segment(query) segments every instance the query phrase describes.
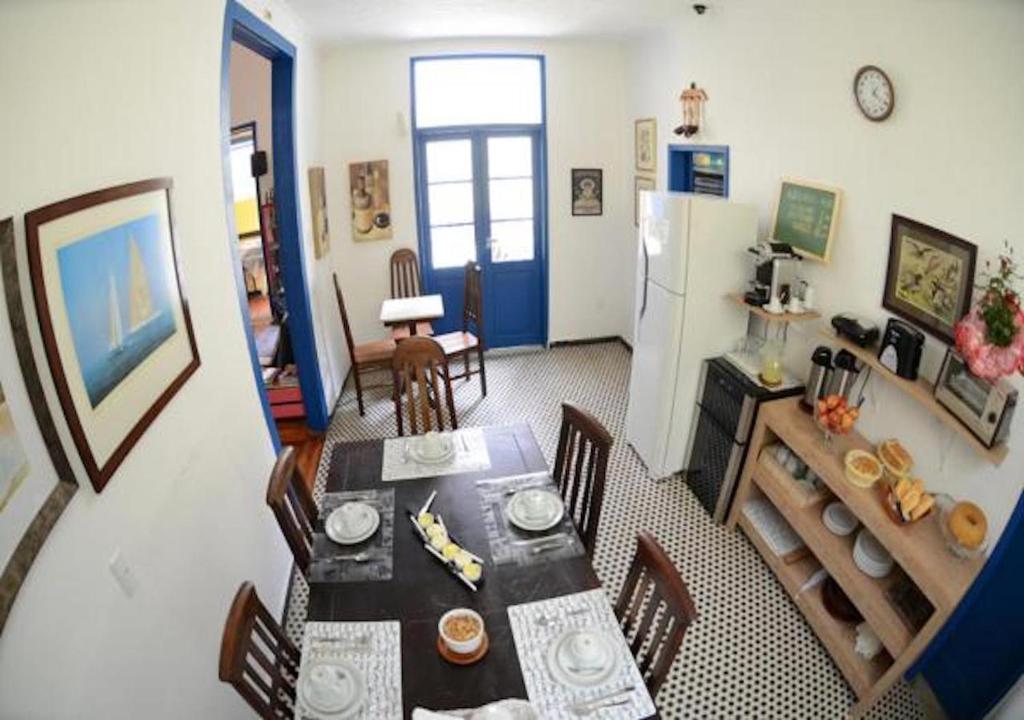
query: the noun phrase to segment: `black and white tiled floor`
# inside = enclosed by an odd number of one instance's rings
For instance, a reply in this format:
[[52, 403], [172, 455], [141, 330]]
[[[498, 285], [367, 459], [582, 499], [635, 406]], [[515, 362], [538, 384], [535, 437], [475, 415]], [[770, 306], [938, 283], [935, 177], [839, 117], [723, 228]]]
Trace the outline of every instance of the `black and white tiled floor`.
[[[612, 600], [625, 577], [638, 529], [651, 530], [674, 559], [694, 598], [700, 617], [686, 635], [682, 649], [656, 701], [664, 718], [742, 718], [815, 719], [843, 718], [856, 698], [800, 613], [746, 538], [713, 523], [680, 479], [656, 483], [647, 478], [643, 466], [623, 439], [631, 355], [617, 342], [551, 349], [487, 354], [489, 397], [481, 399], [478, 379], [454, 384], [460, 426], [529, 422], [549, 462], [554, 459], [562, 400], [574, 402], [599, 417], [616, 439], [611, 455], [595, 567]], [[365, 418], [358, 416], [354, 392], [350, 386], [342, 396], [329, 430], [317, 479], [316, 494], [321, 495], [332, 447], [339, 442], [395, 435], [393, 406], [386, 390], [369, 391]], [[911, 689], [901, 682], [871, 710], [870, 718], [897, 720], [925, 717]], [[303, 579], [294, 576], [286, 627], [294, 639], [300, 638], [308, 593]]]

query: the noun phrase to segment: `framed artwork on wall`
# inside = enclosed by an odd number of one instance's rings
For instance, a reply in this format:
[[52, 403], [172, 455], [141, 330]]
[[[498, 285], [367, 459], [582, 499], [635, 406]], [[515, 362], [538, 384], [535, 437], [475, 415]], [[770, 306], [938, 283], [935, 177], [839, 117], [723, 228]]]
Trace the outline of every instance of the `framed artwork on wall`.
[[637, 171], [647, 173], [655, 173], [657, 169], [656, 153], [657, 141], [657, 122], [655, 118], [636, 119], [634, 128], [635, 134], [635, 167]]
[[324, 257], [330, 250], [330, 241], [326, 202], [325, 171], [323, 167], [310, 167], [308, 171], [309, 192], [311, 207], [311, 220], [313, 228], [313, 234], [314, 254], [317, 259]]
[[393, 238], [389, 194], [388, 160], [353, 163], [349, 165], [350, 191], [352, 214], [352, 233], [354, 241], [382, 240]]
[[[78, 488], [75, 476], [58, 436], [42, 387], [30, 342], [15, 249], [13, 220], [0, 220], [0, 258], [5, 296], [15, 352], [28, 399], [55, 472], [49, 473], [29, 460], [19, 431], [24, 430], [23, 418], [15, 417], [7, 397], [0, 386], [0, 635], [19, 591], [37, 555], [51, 530]], [[8, 349], [4, 347], [0, 351], [7, 364]]]
[[176, 253], [170, 203], [171, 179], [157, 178], [97, 191], [34, 210], [25, 216], [28, 257], [37, 315], [50, 369], [67, 423], [93, 487], [99, 493], [140, 437], [200, 364]]
[[572, 186], [572, 216], [600, 216], [603, 212], [603, 173], [601, 169], [579, 169], [575, 168], [571, 170]]
[[639, 228], [639, 213], [640, 191], [652, 191], [656, 189], [656, 184], [654, 178], [642, 176], [635, 176], [634, 191], [634, 225]]
[[884, 307], [918, 326], [948, 344], [954, 344], [954, 325], [969, 312], [974, 284], [977, 246], [943, 231], [893, 213], [891, 227], [889, 258], [883, 300]]

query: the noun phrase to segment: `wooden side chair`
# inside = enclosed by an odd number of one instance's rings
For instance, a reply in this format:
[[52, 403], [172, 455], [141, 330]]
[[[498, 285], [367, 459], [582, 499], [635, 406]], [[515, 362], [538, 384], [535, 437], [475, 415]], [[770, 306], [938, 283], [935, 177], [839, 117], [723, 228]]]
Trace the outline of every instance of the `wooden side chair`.
[[562, 421], [553, 472], [553, 476], [588, 553], [592, 558], [596, 542], [599, 522], [603, 501], [609, 452], [613, 441], [612, 436], [593, 415], [569, 403], [562, 403]]
[[273, 512], [298, 566], [304, 572], [308, 569], [312, 555], [312, 533], [317, 511], [313, 498], [308, 491], [308, 487], [298, 468], [296, 454], [293, 447], [285, 446], [279, 455], [271, 474], [266, 496], [266, 500]]
[[[464, 303], [463, 308], [462, 330], [434, 337], [442, 346], [446, 355], [450, 359], [458, 355], [462, 356], [464, 369], [462, 373], [452, 379], [464, 378], [468, 381], [472, 375], [479, 373], [482, 393], [486, 398], [487, 390], [484, 357], [485, 346], [483, 336], [483, 306], [481, 276], [481, 266], [470, 260], [465, 266]], [[475, 350], [478, 361], [478, 368], [474, 370], [471, 366], [471, 352]]]
[[[360, 416], [365, 415], [361, 377], [364, 373], [376, 370], [385, 370], [390, 366], [395, 350], [396, 345], [393, 339], [373, 341], [356, 345], [354, 343], [345, 304], [336, 272], [333, 277], [335, 291], [343, 326], [345, 339], [352, 366], [352, 373], [356, 389], [358, 407]], [[369, 389], [383, 387], [388, 387], [385, 383], [365, 387]]]
[[294, 717], [296, 685], [299, 670], [300, 654], [257, 596], [252, 583], [244, 581], [237, 592], [228, 614], [222, 639], [219, 664], [219, 679], [232, 685], [262, 719], [290, 719]]
[[683, 580], [669, 557], [654, 537], [645, 531], [638, 533], [636, 552], [614, 610], [651, 696], [655, 697], [665, 679], [680, 648], [687, 628], [697, 617], [696, 608]]
[[[410, 432], [416, 434], [445, 429], [439, 386], [439, 380], [443, 385], [452, 430], [458, 427], [446, 356], [440, 344], [431, 337], [414, 336], [399, 342], [393, 361], [394, 396], [398, 434], [404, 436], [403, 408], [403, 394], [407, 403]], [[436, 420], [436, 428], [432, 422], [432, 411]]]
[[[417, 254], [412, 249], [402, 248], [391, 254], [390, 264], [391, 298], [398, 298], [416, 297], [422, 294], [422, 283], [418, 258]], [[396, 341], [410, 336], [408, 325], [401, 325], [391, 329], [392, 338]], [[417, 335], [433, 335], [433, 329], [430, 321], [422, 321], [417, 323]]]

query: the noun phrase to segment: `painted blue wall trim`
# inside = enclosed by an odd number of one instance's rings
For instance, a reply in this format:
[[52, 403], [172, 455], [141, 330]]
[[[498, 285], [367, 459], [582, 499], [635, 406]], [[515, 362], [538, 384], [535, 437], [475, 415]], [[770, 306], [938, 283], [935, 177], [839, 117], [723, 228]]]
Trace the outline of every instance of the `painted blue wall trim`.
[[[427, 214], [422, 189], [426, 186], [422, 147], [424, 140], [443, 136], [447, 134], [461, 134], [483, 130], [488, 131], [539, 131], [539, 171], [537, 179], [540, 199], [538, 219], [539, 225], [539, 256], [541, 283], [540, 307], [542, 344], [547, 345], [549, 340], [549, 241], [547, 142], [546, 59], [544, 55], [525, 53], [443, 53], [411, 57], [409, 66], [410, 116], [413, 136], [414, 196], [421, 274], [425, 278], [428, 290], [435, 291], [429, 285], [430, 273], [426, 271], [430, 261], [429, 230], [426, 225]], [[503, 124], [452, 126], [417, 130], [415, 92], [415, 63], [421, 60], [466, 59], [483, 59], [487, 58], [525, 58], [539, 61], [541, 76], [541, 121], [540, 125]]]
[[[222, 144], [226, 203], [231, 231], [234, 237], [233, 196], [231, 189], [229, 153], [230, 103], [230, 49], [232, 40], [271, 60], [272, 69], [272, 132], [274, 152], [275, 196], [283, 282], [286, 290], [289, 334], [299, 372], [299, 379], [309, 426], [318, 432], [326, 429], [329, 419], [320, 372], [308, 285], [306, 281], [300, 222], [294, 119], [294, 81], [296, 48], [288, 40], [234, 0], [229, 0], [226, 5], [222, 57]], [[241, 307], [256, 381], [270, 433], [278, 449], [280, 444], [265, 390], [248, 314], [248, 303], [236, 243], [231, 243]]]
[[1021, 497], [999, 541], [982, 570], [949, 620], [907, 673], [908, 678], [922, 671], [950, 719], [972, 720], [984, 718], [998, 704], [1024, 671], [1024, 538], [1024, 497]]

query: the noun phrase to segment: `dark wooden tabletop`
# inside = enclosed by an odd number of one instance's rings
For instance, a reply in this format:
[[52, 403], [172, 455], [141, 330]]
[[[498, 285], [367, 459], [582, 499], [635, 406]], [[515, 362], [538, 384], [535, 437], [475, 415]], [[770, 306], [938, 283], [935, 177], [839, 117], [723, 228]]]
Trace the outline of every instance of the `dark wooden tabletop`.
[[[547, 464], [528, 425], [483, 428], [492, 465], [485, 471], [386, 483], [381, 480], [383, 440], [335, 445], [326, 492], [391, 487], [396, 491], [394, 578], [390, 581], [311, 584], [308, 621], [363, 621], [396, 619], [401, 620], [403, 705], [406, 718], [418, 706], [439, 710], [472, 707], [508, 697], [527, 697], [506, 610], [509, 606], [597, 588], [600, 584], [587, 556], [520, 567], [510, 564], [495, 566], [490, 563], [489, 544], [475, 485], [476, 480], [547, 470]], [[440, 514], [461, 543], [486, 560], [484, 582], [476, 594], [469, 590], [426, 551], [404, 515], [406, 509], [417, 510], [435, 488], [439, 492], [431, 510]], [[453, 607], [471, 607], [483, 616], [490, 641], [490, 652], [476, 665], [464, 667], [448, 664], [436, 651], [437, 623], [442, 614]]]

